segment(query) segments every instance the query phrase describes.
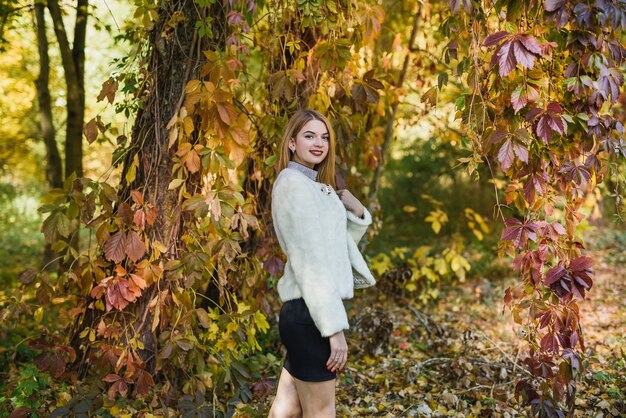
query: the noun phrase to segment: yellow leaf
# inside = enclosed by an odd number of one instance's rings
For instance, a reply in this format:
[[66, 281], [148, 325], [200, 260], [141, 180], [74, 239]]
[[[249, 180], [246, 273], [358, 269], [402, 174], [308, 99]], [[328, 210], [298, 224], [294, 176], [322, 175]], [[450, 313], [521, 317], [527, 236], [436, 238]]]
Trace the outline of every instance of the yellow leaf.
[[184, 118], [183, 123], [184, 131], [187, 136], [191, 135], [191, 132], [192, 134], [194, 130], [194, 126], [191, 116], [190, 118], [189, 116]]
[[138, 154], [135, 154], [133, 160], [133, 161], [127, 172], [125, 177], [127, 184], [129, 184], [133, 183], [136, 177], [136, 170], [139, 165], [139, 163]]
[[177, 188], [185, 182], [185, 179], [177, 178], [171, 181], [168, 186], [168, 190], [172, 190]]
[[248, 305], [243, 302], [238, 302], [237, 305], [238, 308], [237, 311], [238, 314], [242, 314], [250, 310], [250, 306]]
[[34, 313], [34, 317], [36, 322], [39, 323], [42, 321], [43, 317], [43, 311], [44, 313], [43, 307], [40, 307], [36, 309]]
[[254, 317], [255, 323], [260, 332], [264, 332], [268, 330], [269, 328], [269, 324], [266, 319], [265, 315], [260, 311], [256, 311], [254, 315]]
[[406, 205], [404, 206], [403, 207], [403, 211], [407, 213], [412, 213], [416, 211], [418, 209], [415, 207], [410, 205]]

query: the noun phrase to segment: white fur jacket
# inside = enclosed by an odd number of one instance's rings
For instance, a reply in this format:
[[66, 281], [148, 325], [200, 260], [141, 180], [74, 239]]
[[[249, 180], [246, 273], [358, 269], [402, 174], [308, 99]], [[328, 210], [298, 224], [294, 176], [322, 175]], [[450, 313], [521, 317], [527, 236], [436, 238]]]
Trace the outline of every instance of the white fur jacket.
[[287, 258], [284, 273], [277, 286], [280, 298], [283, 302], [302, 297], [310, 311], [312, 319], [323, 337], [327, 337], [349, 328], [347, 316], [342, 300], [353, 297], [353, 274], [358, 274], [371, 285], [376, 283], [357, 246], [359, 241], [372, 221], [370, 213], [366, 209], [363, 218], [358, 218], [344, 207], [337, 194], [325, 185], [314, 180], [316, 172], [292, 161], [288, 167], [280, 172], [273, 186], [272, 197], [272, 215], [274, 227], [281, 247]]

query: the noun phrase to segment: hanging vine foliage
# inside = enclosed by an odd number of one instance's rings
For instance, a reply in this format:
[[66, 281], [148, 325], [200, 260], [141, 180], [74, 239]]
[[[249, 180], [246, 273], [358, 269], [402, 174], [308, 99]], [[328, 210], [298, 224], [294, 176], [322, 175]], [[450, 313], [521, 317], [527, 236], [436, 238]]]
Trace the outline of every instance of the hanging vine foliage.
[[623, 1], [499, 0], [495, 1], [449, 1], [451, 13], [443, 21], [442, 32], [451, 39], [446, 56], [458, 57], [455, 72], [463, 77], [462, 97], [457, 103], [458, 111], [472, 155], [464, 160], [471, 174], [479, 164], [497, 165], [509, 181], [504, 192], [506, 202], [497, 206], [504, 223], [499, 254], [513, 256], [513, 268], [519, 273], [519, 284], [506, 290], [504, 300], [529, 345], [524, 363], [532, 377], [517, 382], [516, 393], [525, 403], [530, 404], [534, 415], [549, 417], [573, 416], [577, 381], [585, 364], [583, 335], [578, 301], [584, 298], [593, 286], [593, 260], [585, 256], [585, 246], [576, 229], [585, 217], [580, 211], [585, 196], [616, 170], [615, 162], [624, 156], [622, 122], [611, 112], [618, 99], [624, 79], [620, 69], [626, 55], [622, 41], [626, 20], [626, 5]]

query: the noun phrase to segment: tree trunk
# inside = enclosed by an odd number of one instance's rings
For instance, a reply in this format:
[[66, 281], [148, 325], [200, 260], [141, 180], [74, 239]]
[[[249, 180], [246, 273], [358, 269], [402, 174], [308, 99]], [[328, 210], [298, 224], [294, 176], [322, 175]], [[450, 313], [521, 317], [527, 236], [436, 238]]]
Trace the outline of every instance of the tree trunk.
[[[141, 94], [146, 97], [143, 108], [138, 112], [132, 134], [130, 149], [124, 162], [119, 191], [120, 201], [127, 201], [132, 189], [143, 193], [144, 201], [157, 208], [157, 216], [153, 226], [147, 230], [150, 240], [159, 240], [167, 249], [167, 259], [179, 259], [179, 250], [184, 246], [180, 238], [183, 232], [183, 214], [178, 199], [178, 190], [167, 190], [173, 176], [172, 170], [174, 150], [168, 150], [169, 134], [167, 123], [179, 110], [184, 93], [184, 87], [190, 79], [198, 79], [200, 69], [207, 60], [201, 49], [213, 49], [225, 44], [222, 34], [225, 20], [221, 1], [212, 6], [210, 10], [198, 9], [195, 2], [187, 0], [166, 1], [159, 11], [159, 19], [152, 31], [150, 40], [151, 50], [146, 70], [152, 79], [147, 83], [149, 89]], [[151, 331], [153, 315], [148, 305], [157, 290], [154, 285], [144, 291], [142, 297], [125, 309], [135, 314], [134, 334], [143, 344], [142, 357], [147, 363], [146, 369], [154, 373], [156, 354], [158, 350], [158, 330]], [[204, 12], [214, 18], [213, 38], [199, 40], [194, 23], [203, 18]], [[98, 323], [97, 313], [90, 309], [81, 326], [75, 328], [75, 334], [86, 326]], [[181, 13], [186, 17], [174, 28], [164, 29], [174, 13]], [[139, 162], [134, 181], [126, 185], [126, 176], [136, 158]], [[80, 375], [86, 374], [89, 364], [83, 361], [79, 368]], [[80, 339], [74, 334], [72, 344], [76, 348]], [[210, 43], [202, 46], [201, 41]], [[176, 382], [171, 382], [176, 388]]]
[[74, 49], [70, 45], [62, 18], [61, 11], [57, 0], [48, 0], [48, 6], [52, 19], [55, 32], [59, 45], [65, 77], [67, 92], [67, 112], [65, 158], [65, 178], [69, 178], [73, 174], [80, 178], [83, 174], [82, 165], [82, 134], [84, 115], [84, 53], [87, 12], [87, 1], [81, 0], [77, 1], [77, 18], [76, 19]]
[[[36, 81], [36, 86], [39, 109], [40, 128], [46, 149], [46, 179], [49, 188], [59, 188], [63, 187], [63, 173], [62, 163], [56, 141], [52, 113], [51, 97], [49, 87], [49, 74], [50, 70], [49, 66], [48, 41], [46, 31], [45, 14], [45, 7], [43, 3], [36, 2], [34, 6], [35, 23], [37, 34], [37, 40], [40, 64], [40, 74]], [[56, 263], [52, 263], [57, 254], [51, 248], [50, 244], [45, 244], [43, 255], [42, 266], [49, 270], [53, 270], [57, 268]]]
[[[55, 32], [59, 45], [64, 70], [67, 94], [67, 101], [66, 105], [67, 113], [65, 147], [65, 179], [69, 178], [73, 175], [83, 177], [82, 157], [83, 159], [82, 141], [85, 106], [84, 77], [84, 54], [87, 18], [88, 0], [77, 0], [77, 11], [74, 32], [74, 40], [73, 47], [70, 46], [59, 5], [57, 0], [48, 0], [48, 6], [52, 19]], [[77, 251], [79, 247], [79, 226], [72, 233], [69, 245]], [[72, 260], [67, 260], [66, 265], [70, 264]]]

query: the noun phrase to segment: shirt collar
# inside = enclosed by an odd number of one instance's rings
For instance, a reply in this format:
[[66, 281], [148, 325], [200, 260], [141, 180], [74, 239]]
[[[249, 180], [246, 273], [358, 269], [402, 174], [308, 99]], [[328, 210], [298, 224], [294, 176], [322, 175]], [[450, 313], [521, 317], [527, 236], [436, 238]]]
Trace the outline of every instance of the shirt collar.
[[318, 172], [315, 170], [307, 167], [294, 161], [289, 161], [288, 166], [288, 168], [291, 168], [296, 170], [302, 173], [312, 180], [317, 182], [317, 176]]

